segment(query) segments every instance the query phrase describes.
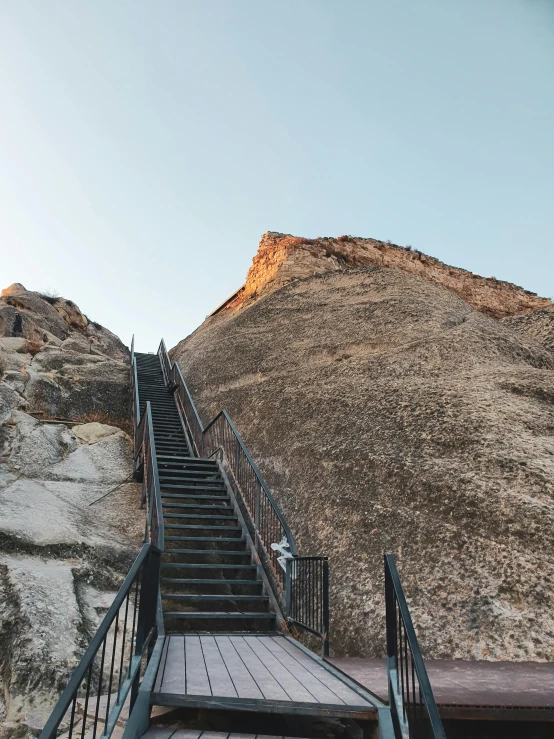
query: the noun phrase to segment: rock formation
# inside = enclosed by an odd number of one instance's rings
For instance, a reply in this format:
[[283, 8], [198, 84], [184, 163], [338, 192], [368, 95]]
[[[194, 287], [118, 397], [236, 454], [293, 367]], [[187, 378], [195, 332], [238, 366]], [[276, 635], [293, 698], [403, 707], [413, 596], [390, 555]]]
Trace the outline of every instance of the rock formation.
[[539, 341], [551, 328], [551, 302], [508, 284], [476, 277], [398, 247], [371, 240], [319, 239], [313, 242], [266, 233], [243, 290], [173, 350], [205, 423], [223, 407], [229, 412], [282, 507], [304, 554], [329, 554], [331, 571], [331, 643], [334, 653], [378, 657], [384, 653], [383, 551], [394, 552], [426, 657], [503, 660], [554, 660], [554, 535], [551, 523], [554, 512], [554, 355], [550, 340]]
[[129, 375], [128, 352], [119, 339], [106, 329], [89, 321], [71, 301], [43, 296], [13, 284], [0, 297], [0, 736], [22, 736], [26, 729], [39, 730], [109, 605], [141, 542], [144, 522], [136, 483], [127, 484], [95, 506], [88, 505], [130, 476], [132, 469], [132, 443], [125, 431], [129, 423]]
[[373, 266], [393, 268], [421, 276], [430, 281], [448, 288], [465, 300], [477, 310], [497, 318], [508, 316], [535, 309], [552, 307], [551, 301], [514, 285], [491, 277], [484, 278], [474, 273], [447, 265], [410, 247], [402, 247], [388, 242], [349, 236], [330, 238], [307, 239], [274, 232], [267, 232], [262, 237], [244, 286], [221, 307], [226, 309], [244, 305], [292, 281], [316, 274], [356, 267]]

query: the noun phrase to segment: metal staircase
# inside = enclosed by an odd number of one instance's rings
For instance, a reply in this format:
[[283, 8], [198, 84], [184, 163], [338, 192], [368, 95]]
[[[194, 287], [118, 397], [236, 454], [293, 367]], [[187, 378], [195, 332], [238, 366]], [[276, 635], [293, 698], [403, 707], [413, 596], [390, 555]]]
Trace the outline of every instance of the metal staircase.
[[150, 401], [157, 460], [165, 535], [165, 549], [161, 556], [161, 575], [160, 584], [165, 633], [188, 631], [266, 631], [275, 628], [275, 613], [269, 609], [269, 598], [259, 574], [259, 565], [252, 562], [252, 551], [243, 532], [244, 527], [235, 511], [217, 462], [212, 459], [200, 459], [193, 455], [171, 391], [165, 384], [159, 357], [151, 354], [136, 354], [138, 389], [141, 417]]
[[[299, 555], [290, 528], [226, 410], [203, 426], [179, 367], [171, 362], [162, 339], [158, 354], [135, 354], [131, 346], [131, 384], [133, 409], [135, 476], [143, 482], [141, 504], [146, 510], [145, 543], [46, 724], [39, 739], [55, 739], [61, 733], [69, 739], [110, 739], [127, 704], [130, 711], [122, 739], [138, 739], [149, 729], [152, 706], [194, 707], [214, 711], [257, 712], [272, 730], [275, 714], [357, 719], [366, 737], [372, 736], [377, 721], [380, 739], [444, 739], [444, 733], [393, 557], [385, 556], [389, 706], [376, 698], [290, 636], [290, 629], [301, 629], [320, 642], [323, 658], [329, 654], [329, 586], [327, 557]], [[187, 739], [183, 726], [178, 733]]]

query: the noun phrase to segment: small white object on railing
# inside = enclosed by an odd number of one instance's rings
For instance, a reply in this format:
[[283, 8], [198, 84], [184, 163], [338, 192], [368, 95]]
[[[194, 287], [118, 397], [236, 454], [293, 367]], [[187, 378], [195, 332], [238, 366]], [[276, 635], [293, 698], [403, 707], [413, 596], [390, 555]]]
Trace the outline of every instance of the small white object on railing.
[[[290, 551], [290, 546], [285, 535], [279, 543], [273, 543], [270, 545], [272, 550], [280, 552], [281, 556], [277, 558], [277, 561], [284, 571], [286, 572], [286, 560], [293, 558], [293, 556]], [[294, 579], [294, 572], [293, 577]]]

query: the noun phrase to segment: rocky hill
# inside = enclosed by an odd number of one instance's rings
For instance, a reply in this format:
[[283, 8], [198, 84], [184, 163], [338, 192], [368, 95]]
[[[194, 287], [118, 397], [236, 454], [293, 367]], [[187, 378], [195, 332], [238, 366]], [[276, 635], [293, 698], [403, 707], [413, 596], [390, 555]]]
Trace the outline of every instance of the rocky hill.
[[88, 505], [129, 476], [132, 470], [132, 444], [124, 429], [129, 429], [129, 352], [114, 334], [87, 319], [73, 302], [28, 291], [20, 285], [11, 285], [0, 296], [0, 736], [23, 736], [26, 730], [39, 730], [110, 603], [140, 544], [145, 520], [138, 507], [139, 495], [136, 483], [127, 484], [96, 506]]
[[244, 287], [173, 350], [205, 422], [222, 408], [227, 408], [285, 512], [303, 553], [327, 553], [331, 559], [332, 646], [337, 654], [380, 656], [384, 651], [383, 551], [395, 553], [426, 656], [472, 659], [554, 660], [554, 533], [554, 363], [551, 302], [510, 284], [472, 275], [406, 249], [366, 239], [320, 239], [313, 241], [266, 233]]

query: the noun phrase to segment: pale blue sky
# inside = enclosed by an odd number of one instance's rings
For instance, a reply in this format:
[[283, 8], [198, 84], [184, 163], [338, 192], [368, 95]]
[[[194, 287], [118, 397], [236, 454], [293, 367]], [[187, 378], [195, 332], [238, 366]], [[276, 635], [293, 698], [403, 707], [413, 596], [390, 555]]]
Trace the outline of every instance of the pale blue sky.
[[18, 280], [30, 289], [52, 288], [78, 303], [85, 312], [129, 341], [134, 330], [142, 350], [154, 350], [162, 333], [171, 346], [192, 331], [214, 307], [242, 283], [263, 231], [275, 230], [309, 237], [348, 234], [386, 239], [421, 250], [454, 265], [515, 282], [548, 297], [554, 296], [554, 3], [550, 0], [146, 0], [0, 0], [0, 211], [1, 287]]

